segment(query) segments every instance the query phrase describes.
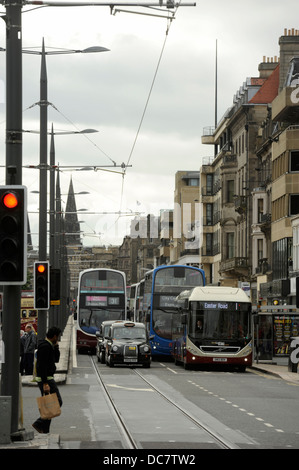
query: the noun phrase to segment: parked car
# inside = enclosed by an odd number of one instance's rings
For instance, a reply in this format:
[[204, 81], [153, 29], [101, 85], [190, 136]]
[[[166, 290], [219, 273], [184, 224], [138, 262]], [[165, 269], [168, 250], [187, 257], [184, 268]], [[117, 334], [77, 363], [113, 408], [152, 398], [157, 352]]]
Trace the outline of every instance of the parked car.
[[145, 367], [150, 367], [151, 361], [151, 348], [148, 342], [149, 338], [144, 324], [130, 321], [124, 321], [111, 324], [106, 343], [105, 359], [106, 364], [112, 367], [116, 364], [124, 364], [135, 365], [139, 364]]
[[105, 352], [107, 340], [106, 338], [108, 335], [110, 327], [116, 320], [106, 320], [108, 321], [103, 321], [101, 325], [99, 330], [96, 333], [97, 340], [96, 351], [97, 360], [103, 364], [105, 363]]

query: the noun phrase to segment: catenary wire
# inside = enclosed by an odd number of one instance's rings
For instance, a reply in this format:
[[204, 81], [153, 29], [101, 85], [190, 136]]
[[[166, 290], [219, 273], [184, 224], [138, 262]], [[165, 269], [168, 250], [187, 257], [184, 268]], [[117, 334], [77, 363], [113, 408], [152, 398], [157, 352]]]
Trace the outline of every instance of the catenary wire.
[[[179, 6], [180, 2], [179, 2], [175, 10], [172, 14], [172, 16], [168, 18], [168, 23], [165, 36], [160, 54], [158, 60], [157, 64], [149, 91], [145, 104], [141, 117], [139, 125], [133, 143], [122, 177], [121, 193], [120, 200], [120, 210], [121, 212], [124, 190], [124, 180], [126, 173], [127, 168], [130, 163], [140, 132], [149, 103], [157, 76], [165, 49], [169, 31], [173, 20]], [[119, 219], [119, 215], [114, 223], [116, 224]]]

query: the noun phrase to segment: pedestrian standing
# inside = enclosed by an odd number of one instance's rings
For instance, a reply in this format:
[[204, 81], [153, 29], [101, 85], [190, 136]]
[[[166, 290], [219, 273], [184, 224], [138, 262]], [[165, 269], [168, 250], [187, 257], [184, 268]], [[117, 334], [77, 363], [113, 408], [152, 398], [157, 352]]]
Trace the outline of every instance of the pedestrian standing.
[[20, 330], [20, 374], [23, 375], [24, 375], [24, 346], [26, 337], [25, 334], [24, 330]]
[[37, 338], [36, 334], [31, 324], [27, 324], [25, 328], [24, 352], [24, 363], [25, 375], [33, 375], [34, 359], [34, 352], [36, 348]]
[[[47, 333], [45, 340], [40, 340], [38, 344], [36, 368], [36, 381], [37, 381], [42, 395], [50, 393], [56, 393], [60, 406], [62, 406], [62, 401], [60, 393], [54, 378], [54, 374], [56, 370], [56, 366], [55, 363], [59, 362], [60, 354], [58, 342], [61, 332], [60, 328], [56, 327], [50, 327]], [[37, 432], [42, 433], [50, 433], [50, 428], [51, 420], [47, 419], [38, 418], [32, 425]]]

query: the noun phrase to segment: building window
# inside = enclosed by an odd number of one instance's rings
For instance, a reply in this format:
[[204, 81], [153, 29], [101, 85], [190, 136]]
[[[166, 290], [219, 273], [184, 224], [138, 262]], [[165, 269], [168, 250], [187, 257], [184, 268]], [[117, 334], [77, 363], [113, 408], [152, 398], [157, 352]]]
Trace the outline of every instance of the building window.
[[290, 197], [290, 215], [294, 215], [299, 213], [299, 194], [291, 194]]
[[295, 226], [293, 229], [293, 270], [295, 271], [299, 271], [299, 226]]
[[199, 186], [199, 178], [191, 178], [189, 179], [188, 180], [188, 186]]
[[227, 233], [227, 258], [229, 259], [234, 257], [235, 249], [234, 238], [234, 234], [232, 231], [231, 233]]
[[228, 180], [227, 183], [227, 202], [230, 203], [234, 202], [234, 197], [235, 191], [234, 180]]
[[263, 258], [263, 239], [258, 239], [257, 242], [258, 259], [259, 264]]
[[207, 174], [206, 183], [207, 184], [206, 191], [207, 189], [206, 194], [208, 195], [212, 195], [213, 191], [213, 175], [211, 174]]
[[290, 171], [293, 172], [299, 172], [299, 150], [295, 150], [290, 152]]
[[207, 203], [206, 206], [206, 225], [213, 225], [213, 204], [209, 203]]
[[261, 223], [262, 219], [262, 216], [264, 212], [264, 201], [263, 199], [259, 199], [257, 200], [258, 208], [258, 223]]
[[207, 256], [211, 256], [212, 254], [213, 238], [213, 234], [211, 233], [207, 233], [206, 236], [206, 254]]
[[288, 261], [292, 256], [292, 245], [293, 241], [292, 238], [285, 238], [277, 241], [272, 244], [273, 254], [272, 253], [273, 271], [273, 280], [278, 279], [288, 279]]

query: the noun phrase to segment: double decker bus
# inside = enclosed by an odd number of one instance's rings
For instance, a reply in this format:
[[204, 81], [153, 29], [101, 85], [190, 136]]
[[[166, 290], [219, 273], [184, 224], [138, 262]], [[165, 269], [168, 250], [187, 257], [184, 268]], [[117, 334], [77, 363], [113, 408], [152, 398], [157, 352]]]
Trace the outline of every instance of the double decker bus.
[[204, 271], [198, 268], [184, 265], [170, 265], [168, 266], [160, 266], [146, 273], [144, 278], [140, 284], [138, 301], [136, 304], [135, 320], [145, 323], [150, 337], [153, 337], [150, 342], [153, 356], [163, 355], [164, 356], [170, 356], [172, 349], [172, 332], [176, 327], [177, 322], [180, 318], [178, 312], [176, 297], [183, 291], [187, 289], [191, 289], [197, 286], [203, 286], [205, 283], [205, 278]]
[[127, 303], [126, 296], [126, 278], [123, 272], [111, 269], [97, 268], [99, 269], [88, 269], [80, 272], [79, 277], [77, 311], [77, 347], [78, 351], [85, 350], [95, 350], [97, 342], [96, 333], [100, 328], [102, 322], [108, 320], [126, 320]]
[[21, 322], [21, 329], [25, 331], [25, 328], [28, 323], [32, 325], [35, 331], [37, 331], [37, 322], [38, 312], [34, 307], [34, 292], [32, 291], [21, 291], [21, 310], [20, 314]]
[[134, 320], [134, 313], [136, 309], [136, 301], [137, 289], [139, 284], [137, 283], [135, 283], [130, 286], [129, 287], [127, 291], [127, 306], [128, 310], [127, 311], [127, 315], [129, 320]]
[[252, 365], [252, 337], [251, 332], [252, 322], [251, 301], [243, 289], [236, 288], [207, 286], [205, 287], [198, 287], [190, 291], [182, 292], [178, 297], [180, 322], [173, 334], [173, 348], [172, 352], [175, 362], [183, 364], [186, 369], [194, 365], [207, 364], [217, 364], [235, 366], [241, 371], [245, 371], [246, 367]]

